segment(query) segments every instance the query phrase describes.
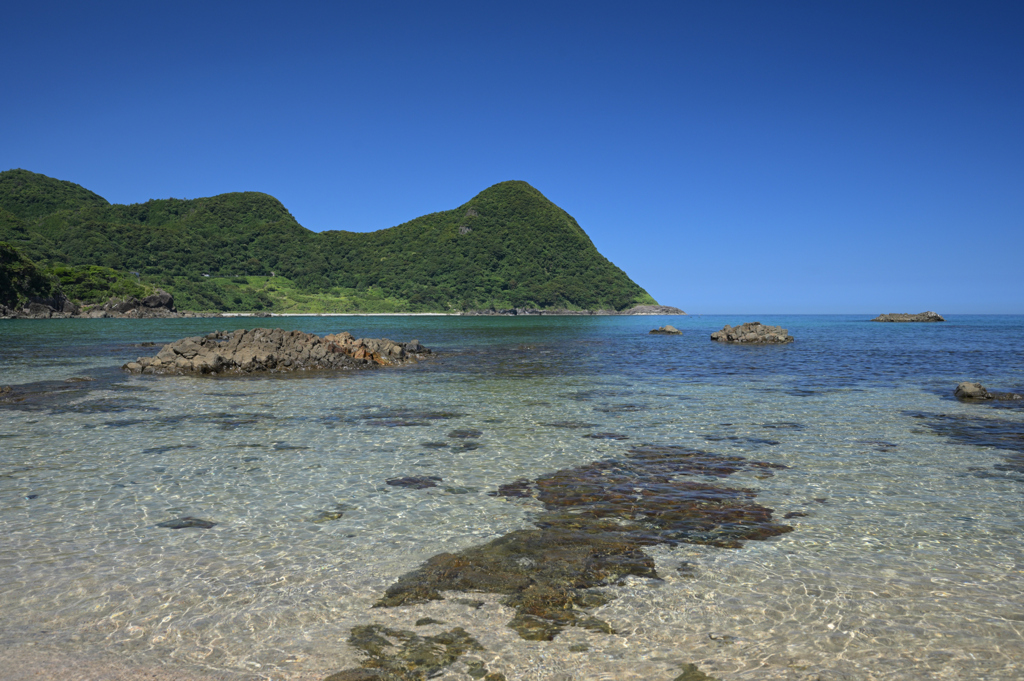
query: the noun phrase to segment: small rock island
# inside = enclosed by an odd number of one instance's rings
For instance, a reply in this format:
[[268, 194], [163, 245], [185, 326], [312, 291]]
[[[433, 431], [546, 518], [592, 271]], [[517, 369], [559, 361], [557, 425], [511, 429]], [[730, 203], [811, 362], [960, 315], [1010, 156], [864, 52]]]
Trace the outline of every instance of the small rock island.
[[671, 325], [667, 325], [654, 329], [649, 332], [650, 334], [671, 335], [682, 335], [683, 332]]
[[931, 311], [926, 311], [918, 314], [900, 313], [892, 313], [882, 314], [869, 321], [880, 322], [944, 322], [945, 320], [942, 316], [935, 312]]
[[777, 326], [763, 325], [759, 322], [749, 322], [736, 327], [727, 325], [721, 330], [711, 334], [711, 340], [721, 342], [751, 344], [781, 344], [793, 342], [794, 338], [788, 334], [788, 330]]
[[971, 402], [975, 401], [998, 400], [1013, 401], [1024, 400], [1024, 396], [1016, 393], [1008, 392], [993, 392], [986, 389], [981, 383], [973, 382], [960, 382], [954, 390], [954, 396], [961, 401]]
[[232, 332], [219, 331], [203, 336], [190, 337], [165, 345], [154, 357], [141, 357], [124, 365], [123, 370], [138, 374], [247, 374], [261, 372], [284, 372], [308, 370], [368, 369], [414, 363], [427, 357], [432, 352], [415, 340], [405, 343], [394, 342], [387, 339], [356, 339], [348, 331], [322, 337], [298, 331], [286, 331], [279, 329], [257, 328]]

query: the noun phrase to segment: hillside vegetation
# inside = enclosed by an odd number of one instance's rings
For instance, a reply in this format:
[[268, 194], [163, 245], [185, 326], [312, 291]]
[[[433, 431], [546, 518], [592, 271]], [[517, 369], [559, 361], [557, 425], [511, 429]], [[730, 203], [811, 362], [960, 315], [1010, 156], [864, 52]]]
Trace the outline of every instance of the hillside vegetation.
[[93, 298], [114, 287], [158, 286], [173, 293], [180, 309], [199, 310], [384, 311], [437, 311], [497, 307], [619, 309], [655, 301], [600, 253], [574, 219], [525, 182], [505, 182], [492, 186], [456, 209], [426, 215], [395, 227], [367, 233], [336, 231], [315, 233], [302, 227], [277, 199], [257, 192], [232, 193], [191, 200], [163, 199], [128, 205], [112, 204], [80, 186], [23, 170], [0, 172], [0, 238], [67, 281], [74, 271], [78, 287]]

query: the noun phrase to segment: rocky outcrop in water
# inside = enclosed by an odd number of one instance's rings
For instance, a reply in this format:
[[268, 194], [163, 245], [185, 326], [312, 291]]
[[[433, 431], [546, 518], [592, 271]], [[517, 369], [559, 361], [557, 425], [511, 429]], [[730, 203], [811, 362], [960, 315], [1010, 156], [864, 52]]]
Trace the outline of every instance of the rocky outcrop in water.
[[759, 322], [751, 322], [735, 327], [727, 325], [721, 330], [711, 334], [711, 340], [722, 342], [752, 344], [780, 344], [793, 342], [794, 338], [788, 334], [788, 330], [777, 326], [763, 325]]
[[284, 372], [308, 370], [359, 369], [406, 364], [418, 361], [432, 352], [415, 340], [403, 344], [384, 339], [357, 339], [347, 332], [322, 337], [298, 331], [258, 328], [233, 332], [219, 331], [207, 335], [187, 338], [165, 345], [155, 356], [139, 358], [124, 365], [123, 369], [132, 373], [157, 374], [245, 374], [263, 372]]
[[666, 325], [655, 329], [654, 329], [649, 332], [650, 334], [673, 335], [681, 335], [683, 331], [680, 331], [671, 325]]
[[942, 322], [946, 320], [934, 311], [926, 311], [918, 314], [900, 313], [894, 313], [882, 314], [869, 321], [880, 322]]
[[1024, 400], [1024, 396], [1016, 393], [1008, 392], [991, 392], [984, 388], [982, 384], [974, 382], [960, 382], [954, 390], [954, 396], [961, 400], [968, 401], [1005, 400], [1009, 401]]

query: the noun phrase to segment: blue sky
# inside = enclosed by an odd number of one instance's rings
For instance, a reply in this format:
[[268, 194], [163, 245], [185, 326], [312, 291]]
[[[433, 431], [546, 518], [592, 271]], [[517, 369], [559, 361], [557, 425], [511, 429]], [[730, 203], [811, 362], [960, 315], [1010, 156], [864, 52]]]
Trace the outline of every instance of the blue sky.
[[736, 2], [344, 3], [21, 3], [5, 9], [0, 82], [0, 169], [19, 167], [76, 182], [119, 204], [250, 190], [272, 193], [309, 229], [377, 230], [460, 205], [488, 186], [509, 179], [526, 180], [575, 217], [601, 251], [660, 301], [696, 313], [873, 313], [933, 309], [943, 313], [1024, 313], [1024, 2]]

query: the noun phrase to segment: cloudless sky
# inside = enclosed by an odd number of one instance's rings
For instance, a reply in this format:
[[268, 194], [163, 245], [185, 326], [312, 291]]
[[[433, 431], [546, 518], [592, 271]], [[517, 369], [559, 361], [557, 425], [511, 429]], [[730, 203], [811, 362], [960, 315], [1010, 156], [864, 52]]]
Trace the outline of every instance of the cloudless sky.
[[118, 204], [250, 190], [273, 194], [309, 229], [377, 230], [460, 205], [493, 183], [526, 180], [577, 219], [599, 250], [660, 301], [694, 313], [870, 313], [935, 310], [941, 313], [1024, 313], [1024, 2], [779, 1], [623, 2], [289, 2], [36, 2], [5, 5], [0, 74], [0, 170], [18, 167], [75, 182]]

